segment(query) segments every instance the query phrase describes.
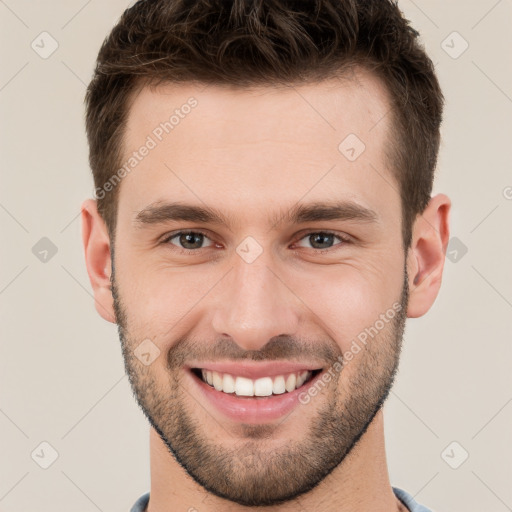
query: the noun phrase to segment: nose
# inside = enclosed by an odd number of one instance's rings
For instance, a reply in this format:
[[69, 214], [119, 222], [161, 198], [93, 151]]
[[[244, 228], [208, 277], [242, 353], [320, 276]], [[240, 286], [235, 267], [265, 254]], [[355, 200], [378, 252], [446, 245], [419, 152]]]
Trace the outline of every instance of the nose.
[[260, 350], [272, 337], [285, 335], [292, 336], [296, 333], [299, 323], [300, 316], [299, 306], [300, 302], [280, 277], [277, 272], [271, 269], [269, 260], [262, 255], [254, 262], [248, 263], [240, 259], [235, 262], [235, 266], [224, 279], [221, 291], [217, 298], [213, 320], [213, 328], [217, 334], [229, 337], [241, 347], [246, 350]]

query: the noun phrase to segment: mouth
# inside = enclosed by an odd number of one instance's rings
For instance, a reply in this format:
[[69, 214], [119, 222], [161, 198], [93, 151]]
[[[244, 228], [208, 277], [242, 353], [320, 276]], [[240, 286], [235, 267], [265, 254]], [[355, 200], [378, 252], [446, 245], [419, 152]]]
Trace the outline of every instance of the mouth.
[[[309, 402], [304, 402], [303, 395], [308, 394], [310, 388], [320, 386], [319, 382], [327, 370], [326, 368], [319, 368], [310, 363], [301, 363], [290, 361], [274, 361], [259, 363], [245, 361], [233, 362], [212, 361], [201, 364], [196, 362], [185, 368], [185, 382], [189, 383], [191, 392], [204, 404], [204, 409], [236, 423], [257, 424], [266, 424], [281, 421], [301, 406]], [[307, 408], [307, 414], [295, 412], [295, 421], [304, 421], [315, 408]], [[314, 395], [323, 395], [320, 389]], [[323, 399], [319, 396], [315, 402]]]
[[210, 388], [223, 394], [231, 395], [238, 398], [244, 399], [267, 399], [273, 396], [289, 394], [301, 389], [311, 382], [316, 376], [322, 372], [322, 369], [315, 369], [284, 373], [279, 375], [261, 377], [256, 379], [233, 375], [228, 373], [199, 368], [190, 368], [191, 373]]

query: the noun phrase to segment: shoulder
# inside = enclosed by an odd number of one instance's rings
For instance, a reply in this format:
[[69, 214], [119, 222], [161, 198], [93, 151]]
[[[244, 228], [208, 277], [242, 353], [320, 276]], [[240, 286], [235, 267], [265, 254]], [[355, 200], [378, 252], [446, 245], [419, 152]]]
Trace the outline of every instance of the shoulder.
[[140, 496], [133, 506], [130, 510], [130, 512], [145, 512], [145, 510], [149, 501], [149, 499], [150, 493], [148, 492], [141, 496]]
[[434, 512], [434, 511], [420, 504], [406, 491], [400, 488], [392, 487], [393, 491], [398, 499], [407, 507], [410, 512]]

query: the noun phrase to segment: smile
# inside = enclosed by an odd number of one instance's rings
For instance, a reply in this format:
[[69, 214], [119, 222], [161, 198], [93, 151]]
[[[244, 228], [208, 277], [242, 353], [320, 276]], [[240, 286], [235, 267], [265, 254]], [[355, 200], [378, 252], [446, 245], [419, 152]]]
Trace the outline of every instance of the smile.
[[239, 397], [262, 397], [287, 393], [292, 392], [310, 381], [310, 380], [322, 370], [309, 370], [298, 372], [292, 372], [271, 377], [267, 376], [255, 379], [209, 370], [194, 368], [193, 373], [214, 389], [221, 392], [229, 394], [233, 394]]
[[196, 389], [203, 401], [205, 409], [217, 413], [230, 420], [238, 423], [261, 424], [280, 421], [301, 405], [299, 398], [309, 386], [314, 386], [316, 381], [321, 378], [324, 373], [322, 369], [312, 369], [302, 368], [293, 372], [280, 370], [280, 373], [269, 371], [270, 375], [266, 376], [258, 369], [256, 378], [251, 378], [247, 375], [251, 371], [239, 369], [240, 372], [244, 371], [247, 376], [235, 375], [235, 371], [228, 373], [224, 371], [192, 367], [184, 374], [189, 376], [191, 389]]

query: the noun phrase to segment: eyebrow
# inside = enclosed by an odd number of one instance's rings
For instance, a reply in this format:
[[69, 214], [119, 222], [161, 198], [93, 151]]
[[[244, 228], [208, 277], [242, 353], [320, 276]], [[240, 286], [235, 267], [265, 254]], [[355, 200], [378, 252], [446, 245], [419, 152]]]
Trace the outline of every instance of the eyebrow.
[[[316, 202], [308, 204], [296, 204], [284, 214], [275, 214], [268, 219], [273, 230], [282, 223], [297, 224], [309, 222], [341, 220], [349, 220], [364, 223], [379, 223], [379, 216], [376, 212], [357, 203], [350, 201], [338, 201], [334, 202]], [[228, 226], [236, 224], [236, 218], [232, 215], [228, 215], [213, 207], [194, 205], [177, 202], [159, 202], [151, 204], [138, 212], [135, 218], [135, 224], [139, 227], [173, 221], [180, 221], [205, 223]]]

